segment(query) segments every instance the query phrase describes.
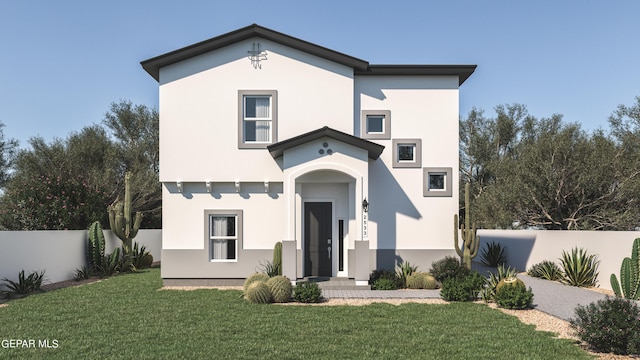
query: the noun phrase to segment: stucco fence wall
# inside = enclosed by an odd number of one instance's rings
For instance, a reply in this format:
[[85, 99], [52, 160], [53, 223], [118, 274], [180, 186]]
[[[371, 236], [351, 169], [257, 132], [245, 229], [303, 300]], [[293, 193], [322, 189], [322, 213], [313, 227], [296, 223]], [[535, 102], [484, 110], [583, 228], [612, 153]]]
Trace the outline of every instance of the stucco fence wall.
[[[75, 270], [87, 265], [86, 252], [87, 230], [70, 230], [68, 231], [0, 231], [0, 279], [7, 278], [16, 282], [20, 271], [24, 269], [26, 274], [35, 271], [45, 270], [45, 278], [50, 283], [68, 280], [73, 278]], [[133, 241], [145, 246], [153, 256], [155, 261], [160, 261], [162, 242], [161, 230], [140, 230]], [[105, 253], [110, 253], [114, 249], [121, 246], [122, 242], [109, 230], [104, 230], [105, 240]]]
[[610, 278], [612, 273], [619, 277], [621, 263], [624, 257], [630, 257], [633, 240], [640, 237], [640, 231], [561, 231], [534, 230], [477, 230], [480, 238], [480, 253], [474, 260], [479, 262], [485, 244], [494, 241], [504, 245], [507, 258], [507, 265], [524, 272], [533, 265], [545, 260], [553, 261], [560, 265], [560, 259], [563, 250], [569, 252], [575, 247], [584, 248], [590, 254], [596, 254], [600, 261], [599, 268], [598, 286], [605, 289], [611, 289]]

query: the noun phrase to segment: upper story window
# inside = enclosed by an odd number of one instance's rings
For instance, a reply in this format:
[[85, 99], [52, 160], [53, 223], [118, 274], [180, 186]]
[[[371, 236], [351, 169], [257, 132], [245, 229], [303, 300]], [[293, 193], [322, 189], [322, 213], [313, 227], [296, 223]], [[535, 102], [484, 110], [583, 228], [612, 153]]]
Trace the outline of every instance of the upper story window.
[[395, 168], [421, 168], [421, 156], [422, 152], [421, 145], [421, 139], [392, 139], [393, 146], [392, 150], [393, 154], [393, 161], [392, 166]]
[[268, 145], [277, 141], [276, 137], [277, 125], [277, 91], [269, 90], [262, 91], [246, 90], [242, 90], [238, 92], [239, 94], [239, 107], [238, 144], [239, 148], [264, 148]]
[[389, 110], [363, 110], [361, 117], [361, 138], [366, 139], [391, 139], [391, 131], [390, 127], [391, 123], [391, 115]]

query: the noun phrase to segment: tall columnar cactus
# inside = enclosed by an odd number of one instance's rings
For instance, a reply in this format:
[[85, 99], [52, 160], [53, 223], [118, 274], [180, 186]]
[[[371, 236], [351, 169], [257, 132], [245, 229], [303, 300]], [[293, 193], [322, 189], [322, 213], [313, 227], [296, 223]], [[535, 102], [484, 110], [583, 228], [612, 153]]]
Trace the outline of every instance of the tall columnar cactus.
[[274, 247], [273, 260], [273, 265], [277, 271], [277, 275], [282, 275], [282, 244], [281, 242], [277, 242]]
[[465, 224], [461, 225], [460, 232], [463, 242], [462, 246], [459, 245], [458, 237], [459, 221], [457, 213], [454, 216], [454, 243], [456, 252], [462, 259], [465, 266], [469, 269], [471, 269], [471, 260], [477, 256], [479, 247], [479, 239], [476, 235], [476, 231], [475, 222], [470, 228], [470, 211], [469, 182], [465, 186]]
[[88, 233], [87, 253], [88, 257], [89, 264], [94, 270], [101, 266], [105, 255], [105, 241], [103, 231], [99, 221], [95, 221], [90, 227]]
[[131, 191], [129, 185], [131, 175], [128, 171], [125, 175], [125, 192], [124, 201], [116, 201], [114, 204], [110, 205], [108, 210], [110, 227], [113, 232], [123, 243], [123, 256], [130, 256], [132, 247], [132, 240], [137, 234], [143, 217], [142, 213], [137, 212], [133, 218], [131, 212]]
[[632, 250], [632, 254], [631, 258], [627, 257], [623, 259], [620, 271], [620, 283], [616, 277], [615, 274], [611, 274], [610, 280], [612, 289], [617, 297], [622, 297], [633, 300], [640, 300], [640, 238], [636, 238], [633, 243]]

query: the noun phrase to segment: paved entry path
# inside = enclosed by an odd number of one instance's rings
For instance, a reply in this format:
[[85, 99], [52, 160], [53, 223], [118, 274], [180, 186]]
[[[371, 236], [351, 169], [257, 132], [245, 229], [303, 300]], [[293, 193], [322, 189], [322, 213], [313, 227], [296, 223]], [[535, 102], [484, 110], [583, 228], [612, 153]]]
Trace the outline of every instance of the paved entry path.
[[[533, 303], [534, 308], [541, 311], [565, 320], [575, 317], [574, 309], [579, 305], [585, 305], [606, 298], [606, 295], [598, 292], [582, 288], [565, 285], [557, 282], [530, 277], [521, 273], [518, 277], [523, 280], [527, 287], [531, 287], [534, 295]], [[323, 296], [327, 298], [379, 299], [411, 299], [440, 298], [440, 290], [323, 290]]]

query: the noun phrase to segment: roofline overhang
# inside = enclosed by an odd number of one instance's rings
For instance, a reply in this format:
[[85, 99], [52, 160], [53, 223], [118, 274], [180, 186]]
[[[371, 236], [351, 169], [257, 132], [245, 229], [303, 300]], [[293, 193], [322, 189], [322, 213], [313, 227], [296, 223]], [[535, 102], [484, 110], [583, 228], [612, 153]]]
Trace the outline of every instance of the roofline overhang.
[[327, 137], [367, 150], [369, 159], [375, 160], [378, 159], [385, 147], [381, 145], [325, 126], [319, 129], [284, 140], [267, 146], [267, 148], [273, 158], [275, 159], [282, 156], [285, 150], [298, 146], [323, 137]]
[[400, 75], [411, 76], [419, 76], [423, 75], [436, 76], [458, 76], [459, 82], [459, 86], [463, 84], [465, 80], [471, 76], [477, 67], [477, 65], [370, 65], [365, 71], [355, 70], [354, 74], [358, 76], [396, 76]]
[[141, 64], [144, 70], [148, 73], [157, 81], [159, 81], [159, 68], [166, 66], [224, 47], [228, 45], [254, 37], [258, 37], [279, 43], [284, 45], [310, 54], [315, 55], [358, 70], [363, 71], [367, 69], [369, 65], [366, 61], [329, 49], [294, 37], [266, 28], [256, 24], [253, 24], [248, 26], [213, 38], [142, 61]]

